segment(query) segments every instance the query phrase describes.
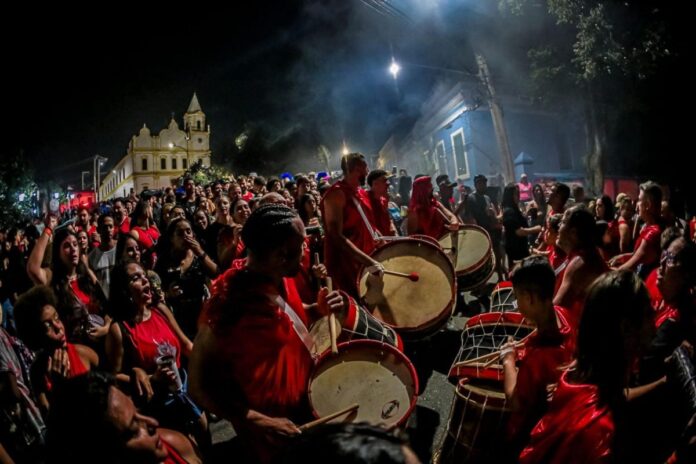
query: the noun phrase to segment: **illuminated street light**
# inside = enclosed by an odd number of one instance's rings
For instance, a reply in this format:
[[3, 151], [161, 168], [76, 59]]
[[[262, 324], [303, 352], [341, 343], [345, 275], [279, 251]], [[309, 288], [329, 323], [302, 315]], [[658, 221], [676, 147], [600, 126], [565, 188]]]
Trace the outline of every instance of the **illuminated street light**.
[[401, 68], [400, 67], [393, 57], [392, 58], [391, 64], [389, 68], [389, 72], [392, 74], [394, 79], [396, 79], [399, 72]]
[[342, 153], [344, 156], [349, 154], [350, 153], [344, 139], [343, 143], [342, 152]]

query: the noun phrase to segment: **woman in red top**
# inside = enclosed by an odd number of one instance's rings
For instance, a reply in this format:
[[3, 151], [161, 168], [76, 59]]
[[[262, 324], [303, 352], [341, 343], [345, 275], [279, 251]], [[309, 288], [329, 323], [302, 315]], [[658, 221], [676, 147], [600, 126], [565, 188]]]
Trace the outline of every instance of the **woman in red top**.
[[642, 349], [646, 347], [653, 331], [649, 298], [642, 281], [631, 271], [609, 272], [596, 280], [589, 290], [578, 333], [575, 363], [561, 377], [547, 412], [532, 431], [529, 443], [520, 456], [520, 463], [580, 463], [623, 462], [622, 456], [628, 444], [622, 441], [624, 425], [621, 421], [625, 400], [625, 394], [629, 373]]
[[67, 342], [65, 330], [56, 310], [57, 302], [56, 296], [49, 286], [35, 286], [19, 298], [15, 306], [15, 315], [17, 328], [20, 337], [29, 348], [39, 353], [31, 367], [31, 377], [33, 390], [37, 397], [39, 405], [44, 413], [49, 409], [49, 393], [52, 389], [54, 382], [84, 374], [98, 366], [99, 360], [95, 351], [84, 345]]
[[[100, 345], [107, 332], [110, 319], [105, 310], [105, 297], [95, 277], [81, 260], [76, 234], [68, 228], [59, 229], [54, 235], [52, 230], [56, 223], [47, 223], [42, 235], [37, 240], [27, 263], [27, 272], [34, 283], [38, 285], [51, 285], [59, 302], [56, 308], [66, 326], [66, 335], [69, 341]], [[41, 267], [47, 246], [52, 239], [53, 243], [50, 268]]]
[[427, 235], [435, 239], [439, 239], [449, 230], [457, 230], [459, 226], [459, 221], [455, 215], [434, 198], [433, 193], [433, 187], [430, 177], [426, 176], [415, 180], [413, 184], [413, 189], [409, 207], [407, 223], [407, 230], [409, 235], [418, 234]]
[[[112, 275], [110, 302], [115, 322], [111, 326], [107, 339], [106, 352], [112, 370], [120, 381], [128, 383], [134, 375], [138, 394], [146, 403], [144, 407], [157, 412], [156, 417], [161, 420], [171, 420], [171, 425], [183, 428], [193, 425], [192, 414], [204, 430], [207, 426], [199, 410], [191, 403], [190, 417], [168, 418], [169, 407], [177, 406], [171, 402], [185, 393], [185, 374], [181, 369], [181, 353], [188, 357], [192, 348], [192, 343], [184, 334], [168, 308], [164, 304], [153, 305], [153, 293], [145, 271], [138, 263], [126, 262], [114, 268]], [[189, 402], [185, 397], [184, 403]]]
[[81, 377], [68, 380], [62, 388], [56, 390], [55, 401], [49, 417], [49, 427], [47, 439], [47, 463], [62, 463], [83, 464], [98, 462], [108, 464], [126, 463], [139, 464], [200, 464], [202, 460], [196, 448], [188, 438], [174, 430], [159, 428], [158, 421], [139, 412], [131, 399], [117, 388], [113, 377], [99, 372], [93, 372]]
[[146, 268], [153, 269], [156, 262], [155, 246], [160, 236], [160, 232], [153, 218], [152, 208], [148, 201], [142, 200], [138, 202], [131, 218], [131, 228], [130, 233], [138, 242], [142, 255], [143, 253], [142, 261]]

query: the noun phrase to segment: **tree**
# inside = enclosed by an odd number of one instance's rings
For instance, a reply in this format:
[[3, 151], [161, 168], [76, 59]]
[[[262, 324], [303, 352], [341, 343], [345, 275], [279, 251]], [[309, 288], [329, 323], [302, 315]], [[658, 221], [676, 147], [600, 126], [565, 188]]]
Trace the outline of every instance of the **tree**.
[[[665, 33], [665, 25], [659, 3], [655, 1], [633, 2], [614, 2], [594, 0], [500, 0], [500, 10], [518, 18], [535, 9], [545, 9], [547, 22], [554, 23], [544, 30], [544, 35], [529, 52], [532, 85], [539, 99], [547, 104], [558, 103], [560, 96], [580, 91], [583, 97], [583, 113], [587, 143], [586, 163], [588, 190], [595, 194], [602, 192], [607, 155], [612, 147], [611, 130], [620, 113], [624, 98], [635, 87], [635, 83], [645, 79], [653, 73], [662, 59], [670, 54]], [[554, 37], [554, 45], [548, 45], [548, 36]]]
[[37, 201], [36, 197], [38, 188], [33, 178], [33, 173], [26, 162], [22, 152], [13, 155], [3, 156], [0, 160], [0, 212], [0, 225], [5, 226], [11, 226], [27, 220], [32, 217], [32, 209], [36, 207]]

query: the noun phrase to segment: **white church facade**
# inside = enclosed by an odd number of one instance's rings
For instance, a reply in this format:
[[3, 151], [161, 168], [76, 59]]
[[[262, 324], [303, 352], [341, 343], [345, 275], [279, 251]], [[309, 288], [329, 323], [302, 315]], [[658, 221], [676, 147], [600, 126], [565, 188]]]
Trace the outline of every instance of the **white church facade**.
[[210, 146], [210, 125], [206, 126], [206, 119], [195, 92], [184, 116], [184, 129], [180, 129], [176, 120], [172, 118], [168, 126], [156, 135], [152, 135], [148, 127], [144, 124], [138, 134], [133, 136], [129, 143], [127, 153], [104, 177], [99, 189], [99, 200], [106, 200], [129, 195], [132, 189], [136, 194], [148, 189], [158, 189], [172, 185], [172, 181], [179, 177], [193, 164], [199, 161], [206, 166], [210, 166], [211, 151]]

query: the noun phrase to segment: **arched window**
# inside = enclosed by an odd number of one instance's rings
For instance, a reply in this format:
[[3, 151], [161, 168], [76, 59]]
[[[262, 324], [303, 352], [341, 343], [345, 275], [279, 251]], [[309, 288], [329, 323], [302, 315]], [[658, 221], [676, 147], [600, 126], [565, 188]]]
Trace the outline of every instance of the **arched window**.
[[162, 157], [161, 160], [161, 170], [166, 170], [166, 158]]
[[201, 128], [201, 122], [199, 119], [197, 122], [197, 130], [199, 130], [200, 132]]
[[148, 169], [148, 161], [146, 157], [142, 158], [142, 163], [141, 168], [142, 166], [142, 171], [147, 171]]
[[188, 161], [185, 157], [183, 160], [182, 158], [182, 168], [184, 169], [188, 169]]
[[177, 160], [176, 158], [172, 158], [171, 162], [172, 164], [172, 170], [176, 170], [177, 168]]

